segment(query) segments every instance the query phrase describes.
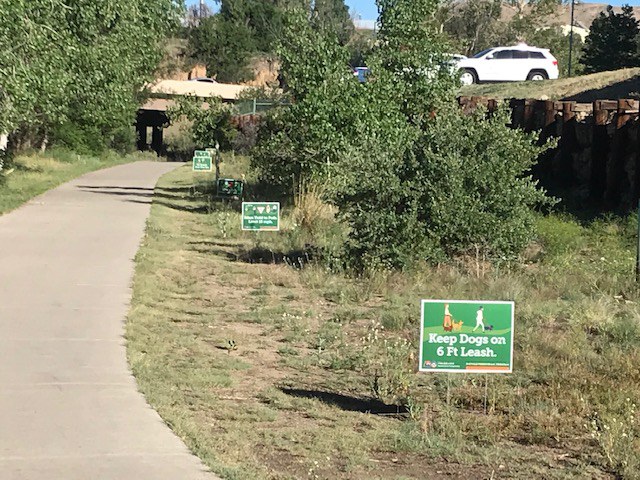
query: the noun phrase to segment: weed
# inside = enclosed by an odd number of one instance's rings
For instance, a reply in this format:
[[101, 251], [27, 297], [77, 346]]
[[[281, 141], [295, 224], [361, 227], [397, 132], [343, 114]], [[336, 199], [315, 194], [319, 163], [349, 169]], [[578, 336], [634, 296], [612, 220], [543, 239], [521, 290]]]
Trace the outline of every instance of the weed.
[[621, 407], [620, 411], [616, 413], [609, 412], [601, 414], [594, 412], [589, 425], [592, 438], [597, 442], [606, 460], [607, 465], [614, 471], [625, 478], [637, 478], [640, 471], [640, 457], [637, 452], [640, 447], [640, 425], [637, 420], [636, 405], [630, 398], [626, 398]]

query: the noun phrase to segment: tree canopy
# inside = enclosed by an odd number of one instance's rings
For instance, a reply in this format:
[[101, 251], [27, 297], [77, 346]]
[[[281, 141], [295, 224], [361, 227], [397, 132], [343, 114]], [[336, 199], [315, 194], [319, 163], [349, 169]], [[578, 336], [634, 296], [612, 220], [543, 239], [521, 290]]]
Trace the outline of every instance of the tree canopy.
[[150, 80], [160, 58], [160, 41], [177, 25], [182, 7], [175, 0], [159, 0], [152, 2], [138, 0], [2, 0], [0, 25], [0, 132], [21, 134], [37, 132], [45, 136], [52, 134], [64, 142], [64, 132], [75, 131], [75, 137], [91, 136], [97, 147], [111, 146], [119, 131], [130, 130], [137, 109], [140, 92], [145, 83]]
[[188, 37], [191, 56], [207, 65], [208, 74], [224, 82], [240, 82], [250, 79], [252, 74], [249, 68], [252, 59], [262, 56], [274, 56], [278, 45], [283, 36], [285, 20], [292, 8], [305, 11], [310, 22], [315, 28], [331, 31], [343, 45], [349, 42], [355, 29], [351, 21], [347, 7], [342, 0], [318, 0], [311, 2], [304, 0], [221, 0], [219, 13], [204, 19], [190, 31]]
[[638, 51], [638, 35], [640, 31], [640, 25], [633, 15], [633, 8], [627, 5], [623, 6], [621, 13], [615, 13], [613, 7], [609, 5], [606, 12], [602, 12], [592, 23], [589, 34], [586, 39], [581, 60], [586, 73], [592, 73], [630, 67], [640, 66], [640, 55]]
[[287, 22], [280, 51], [283, 74], [294, 100], [293, 105], [272, 110], [266, 120], [253, 159], [264, 181], [286, 187], [317, 182], [327, 190], [328, 199], [337, 206], [340, 218], [350, 226], [343, 258], [345, 263], [358, 269], [404, 267], [424, 259], [437, 260], [475, 249], [498, 257], [515, 255], [530, 240], [533, 230], [533, 207], [547, 198], [531, 179], [529, 169], [542, 148], [535, 145], [536, 137], [508, 127], [508, 115], [502, 110], [488, 120], [483, 111], [467, 117], [455, 103], [456, 79], [445, 60], [449, 47], [435, 23], [436, 0], [378, 0], [381, 12], [378, 42], [368, 58], [369, 80], [361, 85], [349, 71], [349, 50], [340, 44], [333, 31], [313, 29], [303, 11]]

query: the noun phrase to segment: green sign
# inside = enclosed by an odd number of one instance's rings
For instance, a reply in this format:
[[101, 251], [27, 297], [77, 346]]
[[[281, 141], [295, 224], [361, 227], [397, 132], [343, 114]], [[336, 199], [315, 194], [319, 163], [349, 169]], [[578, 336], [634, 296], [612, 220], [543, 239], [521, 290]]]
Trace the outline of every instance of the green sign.
[[242, 197], [244, 183], [242, 180], [230, 179], [218, 179], [217, 186], [217, 195], [223, 197]]
[[422, 300], [419, 370], [425, 372], [490, 373], [512, 373], [514, 302], [490, 301]]
[[193, 168], [192, 166], [193, 171], [212, 171], [212, 158], [210, 154], [206, 151], [196, 150], [193, 157]]
[[279, 202], [242, 202], [242, 230], [270, 230], [272, 231], [279, 230], [280, 206]]

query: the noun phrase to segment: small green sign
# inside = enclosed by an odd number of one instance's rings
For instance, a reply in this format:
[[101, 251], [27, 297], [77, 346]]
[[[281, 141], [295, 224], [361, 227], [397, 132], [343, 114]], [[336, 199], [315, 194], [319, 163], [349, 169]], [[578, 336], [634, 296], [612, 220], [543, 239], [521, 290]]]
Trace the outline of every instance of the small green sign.
[[428, 300], [422, 300], [419, 370], [425, 372], [486, 373], [512, 373], [514, 302], [494, 301]]
[[192, 166], [193, 171], [212, 171], [212, 157], [208, 152], [196, 150], [193, 157], [193, 168]]
[[230, 179], [218, 179], [217, 186], [217, 195], [221, 197], [236, 197], [240, 198], [243, 193], [244, 182], [242, 180]]
[[275, 231], [279, 230], [280, 206], [279, 202], [242, 202], [242, 230], [266, 230]]

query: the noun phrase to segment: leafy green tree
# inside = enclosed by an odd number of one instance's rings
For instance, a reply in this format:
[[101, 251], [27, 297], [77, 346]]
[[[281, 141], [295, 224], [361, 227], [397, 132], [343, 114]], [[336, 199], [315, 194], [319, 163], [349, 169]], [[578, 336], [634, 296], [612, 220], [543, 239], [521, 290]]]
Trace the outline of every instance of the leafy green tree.
[[638, 35], [640, 31], [640, 25], [633, 15], [633, 8], [625, 4], [619, 14], [614, 12], [612, 7], [608, 5], [606, 13], [603, 12], [593, 21], [583, 49], [583, 53], [580, 61], [584, 66], [585, 73], [591, 73], [616, 69], [640, 66], [640, 56], [638, 52]]
[[508, 128], [508, 115], [503, 111], [487, 120], [483, 111], [466, 117], [455, 104], [455, 83], [449, 69], [441, 65], [448, 47], [430, 21], [437, 4], [429, 0], [381, 0], [380, 40], [368, 63], [372, 71], [368, 82], [360, 85], [347, 71], [348, 52], [330, 33], [313, 31], [302, 14], [287, 28], [286, 42], [282, 45], [283, 72], [295, 101], [291, 107], [277, 109], [269, 115], [253, 159], [265, 181], [285, 186], [314, 181], [327, 185], [332, 200], [350, 229], [345, 249], [345, 263], [361, 270], [374, 266], [403, 267], [416, 260], [439, 259], [473, 250], [496, 256], [514, 256], [533, 235], [532, 207], [546, 198], [527, 173], [542, 147], [535, 146], [536, 137]]
[[64, 27], [66, 7], [62, 1], [33, 0], [29, 2], [4, 1], [0, 21], [0, 112], [0, 132], [8, 133], [13, 132], [20, 127], [33, 128], [65, 118], [67, 111], [67, 89], [73, 79], [69, 71], [72, 39], [70, 32]]
[[343, 0], [319, 0], [312, 2], [305, 0], [222, 0], [219, 13], [200, 22], [200, 25], [192, 29], [188, 37], [192, 57], [205, 63], [208, 68], [209, 74], [224, 82], [242, 82], [250, 79], [252, 74], [249, 68], [251, 60], [261, 56], [273, 56], [283, 36], [286, 20], [291, 9], [304, 10], [307, 14], [307, 22], [324, 31], [330, 31], [339, 38], [341, 44], [347, 43], [355, 31]]
[[207, 99], [206, 106], [201, 99], [184, 97], [177, 100], [177, 105], [168, 111], [168, 115], [173, 122], [185, 119], [191, 123], [190, 129], [193, 142], [201, 148], [214, 147], [217, 143], [222, 150], [230, 150], [236, 131], [231, 124], [232, 109], [215, 98]]
[[487, 48], [498, 45], [498, 40], [503, 34], [506, 26], [499, 20], [502, 9], [502, 0], [470, 0], [466, 2], [447, 2], [442, 5], [439, 12], [441, 17], [442, 26], [445, 31], [458, 46], [461, 54], [472, 55]]
[[388, 266], [404, 266], [417, 259], [441, 260], [451, 256], [479, 251], [489, 256], [510, 257], [517, 254], [533, 237], [534, 217], [533, 208], [546, 201], [544, 193], [538, 190], [528, 171], [543, 148], [535, 145], [536, 137], [507, 127], [511, 117], [505, 109], [487, 118], [486, 112], [478, 111], [471, 115], [465, 115], [456, 110], [448, 109], [440, 112], [431, 122], [411, 151], [406, 153], [402, 161], [391, 165], [390, 169], [353, 178], [349, 196], [340, 199], [341, 211], [350, 221], [352, 230], [348, 246], [352, 257], [360, 267], [376, 263]]
[[249, 59], [255, 54], [256, 50], [251, 31], [245, 23], [235, 24], [218, 15], [203, 19], [197, 27], [191, 30], [188, 38], [191, 56], [197, 60], [203, 62], [207, 67], [208, 74], [214, 76], [218, 81], [234, 83], [244, 81], [250, 78], [250, 72], [248, 68]]
[[130, 132], [142, 88], [152, 77], [160, 56], [160, 42], [178, 21], [181, 8], [174, 0], [161, 0], [150, 2], [139, 0], [42, 0], [4, 0], [0, 28], [0, 132], [12, 133], [13, 139], [38, 135], [45, 139], [52, 133], [54, 138], [64, 143], [64, 132], [75, 132], [72, 136], [89, 138], [96, 148], [109, 147], [120, 141], [124, 132]]
[[355, 30], [355, 28], [349, 14], [349, 10], [343, 0], [315, 0], [313, 3], [313, 15], [314, 23], [323, 30], [328, 31], [334, 34], [338, 40], [340, 44], [344, 45], [349, 42]]
[[182, 8], [172, 0], [158, 0], [151, 2], [140, 0], [67, 0], [66, 23], [72, 35], [73, 60], [70, 68], [74, 81], [69, 90], [71, 121], [77, 128], [93, 139], [97, 133], [103, 147], [114, 146], [122, 136], [123, 130], [130, 132], [141, 97], [140, 93], [144, 85], [153, 78], [153, 74], [162, 57], [161, 42], [177, 24]]

